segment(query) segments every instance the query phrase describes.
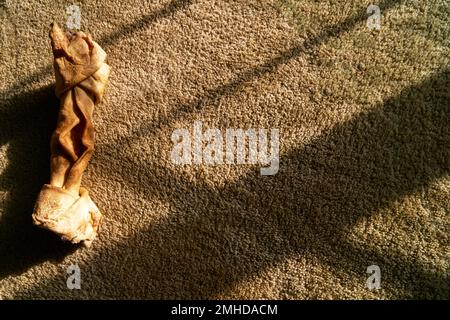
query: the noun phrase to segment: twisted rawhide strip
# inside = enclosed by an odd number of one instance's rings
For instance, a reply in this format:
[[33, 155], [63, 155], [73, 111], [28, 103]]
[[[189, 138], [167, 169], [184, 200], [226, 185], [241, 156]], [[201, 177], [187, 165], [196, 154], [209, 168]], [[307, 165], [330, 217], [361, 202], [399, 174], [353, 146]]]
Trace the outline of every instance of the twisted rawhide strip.
[[72, 34], [65, 34], [56, 24], [52, 24], [50, 35], [54, 59], [54, 65], [56, 80], [56, 94], [60, 101], [60, 108], [57, 126], [51, 140], [51, 177], [50, 184], [45, 184], [38, 197], [33, 214], [33, 220], [34, 224], [54, 232], [66, 240], [76, 243], [82, 242], [88, 247], [96, 236], [102, 216], [98, 209], [89, 196], [88, 191], [81, 186], [82, 176], [92, 155], [94, 145], [92, 117], [94, 106], [101, 102], [110, 71], [110, 67], [105, 62], [106, 54], [98, 44], [92, 40], [91, 36], [83, 32]]

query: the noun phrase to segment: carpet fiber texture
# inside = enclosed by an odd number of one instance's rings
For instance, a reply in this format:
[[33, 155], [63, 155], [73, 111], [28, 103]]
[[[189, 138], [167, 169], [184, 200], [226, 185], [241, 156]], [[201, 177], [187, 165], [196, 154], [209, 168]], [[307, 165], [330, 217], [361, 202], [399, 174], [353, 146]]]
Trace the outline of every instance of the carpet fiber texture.
[[[374, 0], [381, 10], [381, 30], [370, 30], [367, 25], [369, 1], [222, 0], [78, 1], [81, 12], [81, 29], [91, 33], [107, 53], [112, 70], [104, 101], [94, 111], [96, 150], [82, 182], [105, 217], [100, 234], [90, 249], [77, 248], [32, 225], [31, 214], [40, 187], [49, 181], [50, 136], [55, 127], [58, 103], [55, 96], [51, 49], [48, 34], [51, 21], [66, 25], [68, 1], [0, 0], [0, 102], [0, 299], [46, 298], [186, 298], [357, 299], [450, 298], [450, 6], [447, 0], [417, 1]], [[261, 176], [259, 164], [177, 165], [171, 160], [172, 134], [177, 128], [191, 131], [195, 121], [201, 121], [204, 129], [279, 129], [279, 170], [275, 175]], [[80, 290], [69, 290], [66, 285], [70, 265], [79, 265], [82, 285]], [[378, 265], [381, 272], [380, 290], [367, 289], [368, 266]]]

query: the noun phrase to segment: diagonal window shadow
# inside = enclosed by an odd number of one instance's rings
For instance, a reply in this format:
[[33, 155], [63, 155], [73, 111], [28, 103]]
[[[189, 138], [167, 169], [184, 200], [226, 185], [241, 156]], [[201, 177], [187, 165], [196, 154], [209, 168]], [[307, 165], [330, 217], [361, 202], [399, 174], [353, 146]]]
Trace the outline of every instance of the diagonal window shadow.
[[[173, 213], [167, 219], [149, 227], [97, 259], [88, 260], [90, 272], [84, 274], [87, 289], [97, 298], [106, 298], [98, 292], [108, 292], [116, 298], [211, 298], [227, 291], [236, 284], [280, 263], [291, 256], [312, 254], [331, 266], [353, 274], [365, 274], [365, 268], [373, 262], [381, 264], [385, 283], [403, 283], [406, 287], [394, 297], [431, 298], [448, 298], [450, 291], [448, 275], [435, 273], [416, 261], [400, 256], [396, 250], [388, 249], [381, 252], [356, 246], [347, 242], [347, 236], [358, 221], [369, 218], [402, 197], [426, 188], [431, 182], [450, 173], [450, 127], [448, 122], [450, 94], [450, 70], [443, 70], [421, 84], [406, 89], [374, 110], [360, 115], [320, 136], [304, 147], [289, 152], [281, 157], [279, 174], [269, 178], [260, 176], [256, 170], [233, 183], [221, 188], [212, 187], [200, 182], [193, 184], [187, 176], [160, 166], [155, 165], [139, 171], [145, 175], [139, 178], [147, 185], [156, 186], [152, 193], [142, 192], [143, 197], [163, 195], [163, 200], [171, 202]], [[54, 292], [66, 282], [56, 277], [29, 291], [20, 293], [17, 297], [36, 297]], [[103, 283], [114, 283], [114, 290], [89, 288], [89, 282], [98, 285], [96, 279], [102, 279]], [[124, 156], [116, 164], [126, 162], [134, 163], [138, 168], [143, 164]], [[120, 145], [100, 146], [108, 152], [120, 149]], [[117, 256], [123, 257], [123, 264], [117, 262]]]
[[[131, 136], [138, 134], [155, 134], [160, 127], [173, 123], [190, 114], [201, 111], [206, 106], [216, 105], [219, 99], [227, 95], [231, 95], [239, 89], [242, 85], [251, 81], [262, 77], [275, 71], [278, 67], [287, 63], [297, 58], [301, 55], [313, 55], [318, 47], [329, 40], [338, 37], [351, 30], [358, 24], [366, 20], [367, 15], [364, 9], [359, 15], [349, 17], [343, 21], [323, 30], [319, 33], [311, 36], [301, 43], [292, 47], [278, 56], [254, 68], [248, 70], [237, 75], [233, 81], [205, 91], [200, 98], [188, 103], [178, 106], [172, 113], [170, 119], [164, 115], [160, 115], [149, 123], [145, 123], [141, 126], [133, 130]], [[386, 0], [380, 2], [379, 6], [385, 11], [390, 9], [404, 1], [400, 0]]]

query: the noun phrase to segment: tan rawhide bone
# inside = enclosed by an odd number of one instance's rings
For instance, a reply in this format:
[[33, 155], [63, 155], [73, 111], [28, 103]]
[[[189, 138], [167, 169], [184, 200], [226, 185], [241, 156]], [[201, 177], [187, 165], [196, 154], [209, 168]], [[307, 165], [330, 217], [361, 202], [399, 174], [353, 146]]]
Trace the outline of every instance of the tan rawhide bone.
[[110, 67], [105, 63], [106, 54], [100, 46], [92, 40], [91, 36], [83, 32], [77, 32], [73, 34], [65, 33], [55, 23], [51, 25], [50, 35], [54, 59], [54, 66], [56, 81], [56, 94], [60, 101], [60, 109], [56, 129], [51, 140], [51, 175], [50, 184], [44, 184], [36, 202], [33, 214], [33, 220], [34, 224], [54, 232], [66, 240], [76, 243], [82, 242], [85, 246], [90, 246], [97, 234], [102, 217], [97, 207], [89, 196], [88, 191], [81, 186], [82, 175], [86, 168], [94, 150], [94, 143], [92, 117], [95, 105], [101, 102], [110, 71]]

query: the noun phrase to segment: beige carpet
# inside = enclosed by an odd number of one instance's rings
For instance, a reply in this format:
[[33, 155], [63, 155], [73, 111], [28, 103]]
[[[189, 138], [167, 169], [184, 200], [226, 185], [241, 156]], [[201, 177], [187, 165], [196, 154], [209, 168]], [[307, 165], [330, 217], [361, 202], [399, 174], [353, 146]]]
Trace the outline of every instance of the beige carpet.
[[[106, 50], [113, 70], [104, 102], [95, 109], [96, 151], [83, 182], [105, 217], [101, 233], [91, 249], [77, 249], [31, 225], [31, 214], [38, 191], [49, 178], [49, 139], [55, 125], [58, 104], [53, 92], [52, 60], [48, 32], [51, 20], [65, 25], [67, 1], [1, 0], [0, 5], [1, 28], [0, 87], [0, 298], [188, 298], [357, 299], [450, 298], [450, 29], [450, 7], [447, 1], [373, 1], [381, 7], [382, 30], [369, 30], [366, 25], [368, 1], [343, 1], [235, 0], [80, 1], [82, 25]], [[260, 176], [259, 165], [176, 165], [170, 160], [171, 134], [176, 128], [191, 128], [195, 120], [202, 121], [204, 128], [276, 128], [280, 130], [280, 170], [275, 176]], [[76, 263], [81, 270], [81, 290], [66, 289], [67, 268]], [[381, 289], [367, 289], [367, 266], [378, 265], [381, 271]]]

